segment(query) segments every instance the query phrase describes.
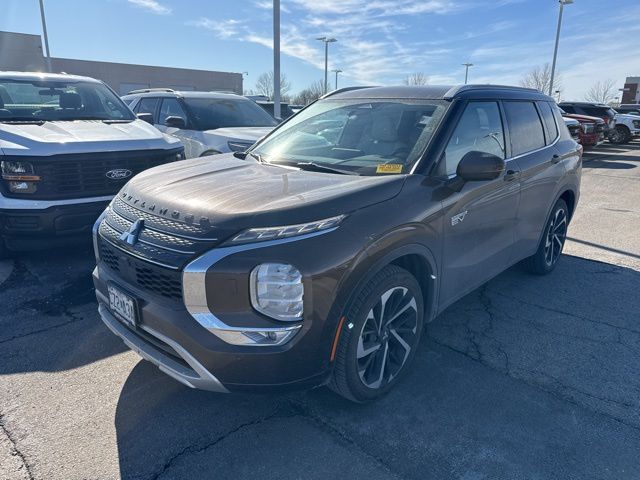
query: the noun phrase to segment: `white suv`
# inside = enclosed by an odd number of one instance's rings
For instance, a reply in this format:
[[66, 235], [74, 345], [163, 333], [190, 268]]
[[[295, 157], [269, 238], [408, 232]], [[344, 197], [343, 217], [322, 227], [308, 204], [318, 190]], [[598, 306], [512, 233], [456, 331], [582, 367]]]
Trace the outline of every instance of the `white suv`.
[[148, 121], [164, 132], [180, 138], [184, 144], [186, 157], [191, 158], [245, 150], [272, 130], [277, 124], [276, 120], [267, 113], [254, 102], [242, 96], [227, 93], [174, 91], [170, 89], [147, 89], [131, 92], [122, 98], [139, 117]]

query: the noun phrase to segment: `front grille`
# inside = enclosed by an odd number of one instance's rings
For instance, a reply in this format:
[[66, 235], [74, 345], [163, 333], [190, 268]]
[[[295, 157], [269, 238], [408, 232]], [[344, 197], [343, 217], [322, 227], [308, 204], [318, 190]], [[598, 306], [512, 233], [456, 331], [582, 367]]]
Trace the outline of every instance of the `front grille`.
[[[144, 150], [120, 152], [103, 152], [76, 154], [55, 155], [48, 157], [7, 157], [6, 160], [27, 161], [33, 164], [35, 171], [42, 179], [37, 185], [37, 191], [29, 195], [29, 199], [63, 199], [113, 195], [119, 191], [127, 181], [137, 174], [149, 168], [177, 160], [180, 149], [170, 150]], [[113, 170], [129, 170], [132, 174], [122, 179], [111, 179], [105, 174]], [[14, 196], [7, 191], [2, 193], [7, 196]], [[23, 193], [20, 198], [25, 198]]]
[[132, 256], [127, 255], [118, 248], [110, 244], [105, 239], [100, 239], [99, 248], [101, 261], [110, 269], [118, 274], [125, 281], [138, 286], [141, 289], [162, 297], [169, 300], [182, 300], [182, 291], [181, 272], [150, 264], [142, 260]]
[[[188, 262], [216, 246], [219, 242], [214, 236], [223, 237], [222, 233], [212, 228], [206, 229], [199, 225], [181, 222], [158, 216], [129, 204], [120, 196], [115, 199], [107, 210], [105, 216], [98, 229], [99, 237], [100, 258], [104, 265], [119, 275], [124, 281], [136, 286], [140, 289], [170, 300], [180, 300], [182, 296], [182, 286], [181, 271]], [[127, 235], [134, 223], [142, 219], [142, 226], [133, 245], [126, 242]]]

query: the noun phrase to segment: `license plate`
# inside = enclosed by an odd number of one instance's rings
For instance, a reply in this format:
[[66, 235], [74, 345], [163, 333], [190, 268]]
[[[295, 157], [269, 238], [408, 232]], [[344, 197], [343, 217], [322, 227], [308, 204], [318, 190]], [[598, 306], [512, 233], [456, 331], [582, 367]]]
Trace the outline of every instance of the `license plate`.
[[137, 322], [136, 313], [136, 308], [134, 299], [117, 288], [111, 285], [108, 286], [109, 300], [109, 304], [110, 310], [118, 315], [123, 320], [131, 326], [135, 327]]

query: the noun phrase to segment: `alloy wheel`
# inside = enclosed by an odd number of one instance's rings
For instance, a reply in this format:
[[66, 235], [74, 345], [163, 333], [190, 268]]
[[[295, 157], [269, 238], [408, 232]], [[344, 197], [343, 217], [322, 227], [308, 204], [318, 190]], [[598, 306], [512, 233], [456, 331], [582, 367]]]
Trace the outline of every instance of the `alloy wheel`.
[[417, 341], [417, 331], [418, 313], [416, 299], [408, 289], [403, 287], [393, 287], [382, 294], [376, 303], [369, 311], [359, 336], [357, 350], [357, 368], [360, 379], [365, 386], [372, 389], [380, 389], [393, 380], [401, 371]]
[[555, 265], [562, 251], [564, 243], [566, 239], [567, 227], [567, 216], [566, 212], [563, 208], [559, 208], [552, 219], [546, 236], [544, 255], [545, 263], [549, 266]]

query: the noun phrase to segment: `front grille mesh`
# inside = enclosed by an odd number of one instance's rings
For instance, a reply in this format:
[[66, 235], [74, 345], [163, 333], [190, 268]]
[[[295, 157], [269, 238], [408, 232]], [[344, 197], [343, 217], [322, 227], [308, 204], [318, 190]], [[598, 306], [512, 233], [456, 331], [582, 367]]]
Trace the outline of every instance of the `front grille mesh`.
[[[135, 207], [118, 197], [112, 203], [99, 227], [100, 257], [104, 265], [114, 272], [125, 281], [141, 289], [169, 300], [180, 300], [182, 296], [182, 287], [181, 272], [183, 267], [194, 258], [217, 245], [217, 240], [211, 238], [215, 232], [211, 228], [206, 229], [198, 225], [190, 225], [161, 217]], [[136, 220], [143, 220], [143, 225], [136, 242], [132, 246], [126, 242], [127, 234]], [[201, 239], [194, 235], [198, 235], [206, 237]]]

